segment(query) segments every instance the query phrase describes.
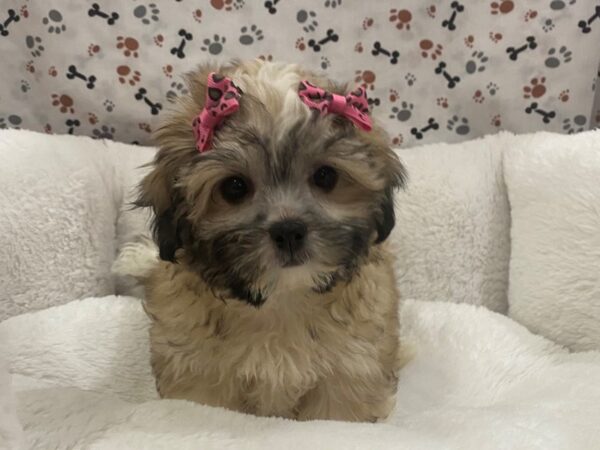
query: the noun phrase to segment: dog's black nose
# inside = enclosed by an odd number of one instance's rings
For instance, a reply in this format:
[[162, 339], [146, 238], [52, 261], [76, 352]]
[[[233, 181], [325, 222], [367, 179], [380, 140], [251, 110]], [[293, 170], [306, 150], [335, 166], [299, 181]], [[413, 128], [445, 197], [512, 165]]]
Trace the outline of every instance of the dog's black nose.
[[287, 220], [273, 224], [269, 229], [269, 233], [277, 248], [281, 250], [292, 254], [301, 249], [304, 244], [307, 228], [303, 222]]

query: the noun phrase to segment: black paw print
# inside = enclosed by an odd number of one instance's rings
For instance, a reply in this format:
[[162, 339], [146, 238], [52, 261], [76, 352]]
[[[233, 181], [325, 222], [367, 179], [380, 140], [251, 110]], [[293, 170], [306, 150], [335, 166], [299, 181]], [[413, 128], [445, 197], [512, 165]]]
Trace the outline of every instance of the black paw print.
[[561, 64], [565, 63], [569, 63], [572, 59], [572, 52], [568, 50], [566, 46], [561, 46], [559, 50], [555, 48], [551, 48], [548, 52], [548, 56], [544, 62], [546, 67], [551, 68], [558, 68]]
[[395, 106], [393, 107], [389, 116], [390, 119], [395, 119], [399, 121], [404, 122], [408, 121], [412, 116], [412, 112], [414, 108], [414, 104], [403, 101], [400, 108]]
[[97, 139], [108, 139], [112, 140], [114, 138], [115, 128], [111, 126], [102, 125], [100, 128], [96, 128], [92, 130], [93, 137]]
[[216, 55], [220, 54], [223, 50], [223, 46], [226, 42], [226, 38], [215, 34], [212, 40], [207, 38], [203, 42], [204, 46], [200, 47], [202, 51], [208, 51], [211, 55]]
[[450, 119], [448, 120], [447, 125], [447, 129], [451, 131], [455, 131], [456, 134], [461, 135], [466, 135], [470, 132], [470, 128], [468, 120], [465, 116], [459, 119], [459, 117], [455, 115]]
[[342, 1], [343, 0], [325, 0], [324, 6], [327, 7], [335, 8], [340, 5], [341, 5]]
[[239, 42], [243, 45], [252, 45], [255, 41], [259, 41], [264, 38], [262, 30], [258, 28], [255, 24], [248, 28], [245, 26], [241, 28], [240, 32], [242, 33], [239, 38]]
[[312, 32], [316, 30], [318, 26], [318, 23], [316, 19], [316, 13], [313, 11], [309, 11], [302, 9], [298, 11], [296, 18], [298, 23], [303, 24], [303, 30], [308, 33], [308, 32]]
[[159, 20], [160, 11], [155, 3], [151, 3], [147, 5], [139, 5], [134, 8], [133, 13], [134, 17], [138, 18], [143, 24], [148, 25]]
[[483, 72], [487, 66], [485, 65], [488, 61], [488, 58], [483, 52], [479, 51], [472, 52], [471, 58], [466, 64], [465, 69], [468, 74], [473, 74], [477, 72]]
[[41, 37], [37, 36], [28, 35], [25, 39], [26, 44], [27, 48], [31, 51], [31, 55], [34, 57], [38, 57], [42, 54], [45, 49], [43, 45], [41, 45], [42, 41]]
[[66, 25], [62, 23], [63, 17], [61, 13], [55, 9], [51, 9], [48, 13], [47, 17], [43, 17], [42, 23], [47, 26], [48, 26], [47, 31], [50, 33], [59, 34], [62, 32], [66, 31]]

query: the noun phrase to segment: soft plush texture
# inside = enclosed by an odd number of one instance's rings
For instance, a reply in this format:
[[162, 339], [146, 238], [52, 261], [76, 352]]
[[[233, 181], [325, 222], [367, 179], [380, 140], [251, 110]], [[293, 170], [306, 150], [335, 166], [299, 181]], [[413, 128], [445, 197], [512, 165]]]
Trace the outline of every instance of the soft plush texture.
[[505, 312], [508, 308], [507, 299], [508, 265], [510, 250], [509, 230], [510, 226], [509, 208], [502, 173], [502, 151], [519, 139], [507, 132], [457, 145], [435, 144], [398, 152], [410, 175], [406, 190], [396, 195], [396, 210], [397, 222], [390, 239], [393, 250], [397, 257], [398, 284], [403, 297], [425, 300], [441, 300], [484, 305], [495, 311]]
[[140, 172], [135, 168], [152, 158], [153, 149], [70, 136], [49, 136], [38, 133], [3, 129], [0, 133], [0, 243], [0, 319], [27, 311], [39, 309], [92, 295], [107, 295], [115, 292], [115, 281], [109, 270], [117, 251], [117, 220], [124, 239], [128, 237], [129, 222], [133, 221], [125, 211], [124, 201]]
[[30, 448], [86, 448], [105, 449], [143, 448], [186, 449], [257, 448], [320, 449], [342, 448], [481, 449], [530, 448], [549, 449], [592, 449], [600, 439], [600, 353], [571, 354], [503, 316], [475, 306], [435, 302], [406, 301], [401, 311], [402, 339], [414, 356], [401, 373], [396, 410], [385, 424], [355, 424], [336, 422], [298, 422], [254, 417], [177, 400], [157, 400], [148, 360], [147, 319], [138, 300], [122, 297], [84, 300], [12, 318], [0, 324], [0, 336], [13, 373], [19, 414]]
[[0, 353], [0, 449], [14, 449], [21, 448], [23, 441], [23, 435], [22, 428], [17, 416], [15, 399], [11, 384], [11, 376], [8, 371], [8, 365], [4, 354]]
[[506, 182], [511, 205], [512, 227], [511, 231], [512, 247], [509, 287], [510, 316], [525, 325], [530, 329], [574, 350], [600, 349], [600, 131], [593, 131], [570, 137], [542, 134], [523, 137], [505, 152], [504, 161]]

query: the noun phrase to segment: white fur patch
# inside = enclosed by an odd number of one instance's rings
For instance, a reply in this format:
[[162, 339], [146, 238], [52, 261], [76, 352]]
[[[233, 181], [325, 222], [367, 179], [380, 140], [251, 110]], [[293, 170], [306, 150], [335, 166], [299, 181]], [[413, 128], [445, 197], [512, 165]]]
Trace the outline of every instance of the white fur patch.
[[148, 237], [144, 236], [141, 241], [127, 244], [122, 248], [117, 258], [113, 264], [111, 269], [114, 274], [122, 276], [129, 276], [140, 279], [147, 278], [152, 270], [155, 268], [159, 261], [159, 257], [158, 250], [154, 242]]

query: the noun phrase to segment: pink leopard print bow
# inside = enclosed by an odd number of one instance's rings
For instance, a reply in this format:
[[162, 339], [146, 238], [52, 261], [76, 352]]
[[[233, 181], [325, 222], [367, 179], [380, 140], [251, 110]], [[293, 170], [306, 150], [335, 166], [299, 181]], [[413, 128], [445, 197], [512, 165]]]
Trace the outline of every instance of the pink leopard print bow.
[[310, 82], [304, 80], [300, 82], [298, 95], [303, 102], [310, 108], [319, 111], [322, 115], [330, 113], [337, 114], [345, 117], [363, 130], [368, 131], [372, 130], [372, 123], [371, 119], [368, 115], [368, 103], [365, 90], [361, 87], [345, 96], [332, 93], [311, 84]]
[[208, 75], [207, 84], [207, 93], [204, 107], [200, 113], [194, 120], [192, 125], [196, 142], [196, 147], [199, 152], [202, 153], [210, 149], [211, 144], [214, 131], [223, 121], [227, 117], [236, 112], [239, 108], [239, 101], [242, 91], [235, 85], [231, 79], [213, 72]]

